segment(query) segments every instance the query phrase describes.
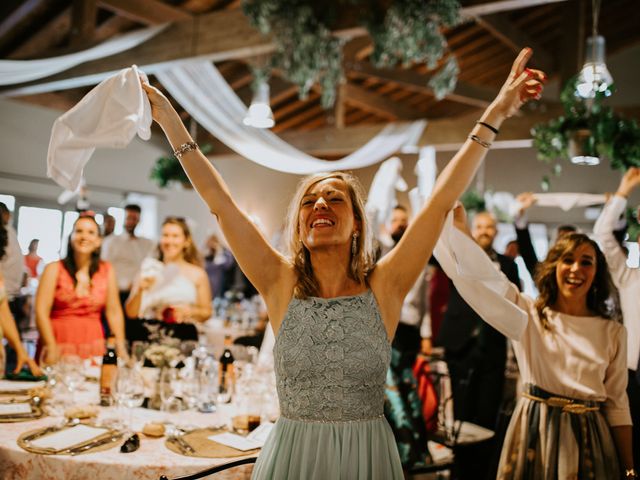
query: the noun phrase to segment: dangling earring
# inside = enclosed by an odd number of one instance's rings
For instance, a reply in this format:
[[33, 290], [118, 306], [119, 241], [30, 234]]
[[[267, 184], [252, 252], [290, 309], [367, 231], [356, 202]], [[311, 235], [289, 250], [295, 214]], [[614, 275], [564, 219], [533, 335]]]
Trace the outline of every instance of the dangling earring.
[[357, 252], [357, 246], [358, 248], [357, 241], [358, 235], [355, 231], [352, 235], [351, 250], [352, 256], [355, 256]]

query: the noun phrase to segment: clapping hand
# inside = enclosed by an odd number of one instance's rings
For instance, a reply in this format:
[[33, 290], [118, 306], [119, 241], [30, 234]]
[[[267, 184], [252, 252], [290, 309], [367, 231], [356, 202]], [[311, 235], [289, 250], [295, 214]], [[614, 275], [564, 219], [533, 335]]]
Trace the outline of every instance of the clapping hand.
[[533, 192], [524, 192], [519, 194], [516, 198], [516, 202], [518, 203], [519, 208], [518, 215], [521, 216], [524, 214], [524, 211], [531, 207], [536, 201]]

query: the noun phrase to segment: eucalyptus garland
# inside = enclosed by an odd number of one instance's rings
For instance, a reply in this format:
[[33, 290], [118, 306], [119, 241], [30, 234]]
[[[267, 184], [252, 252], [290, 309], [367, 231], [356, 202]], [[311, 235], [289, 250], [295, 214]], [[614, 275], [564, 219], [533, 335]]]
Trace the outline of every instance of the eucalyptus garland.
[[[330, 108], [335, 103], [337, 86], [343, 80], [342, 61], [342, 42], [330, 33], [341, 6], [350, 5], [362, 12], [361, 19], [368, 29], [374, 42], [373, 63], [378, 66], [410, 65], [423, 62], [431, 69], [435, 69], [448, 52], [446, 39], [441, 32], [443, 28], [454, 26], [458, 23], [460, 6], [457, 0], [397, 0], [393, 2], [370, 0], [338, 0], [319, 2], [308, 0], [243, 0], [242, 7], [252, 24], [264, 34], [273, 34], [277, 49], [272, 58], [272, 66], [282, 71], [287, 78], [298, 86], [300, 97], [304, 99], [313, 85], [318, 82], [322, 89], [321, 102], [324, 108]], [[438, 100], [454, 89], [459, 69], [455, 57], [451, 54], [431, 80], [429, 84]]]

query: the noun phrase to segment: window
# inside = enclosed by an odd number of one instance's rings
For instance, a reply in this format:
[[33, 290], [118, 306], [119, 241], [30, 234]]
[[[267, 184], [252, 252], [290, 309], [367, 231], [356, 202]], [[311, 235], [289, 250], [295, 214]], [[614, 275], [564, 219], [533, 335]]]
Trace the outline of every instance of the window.
[[21, 245], [23, 252], [27, 251], [27, 247], [32, 239], [36, 238], [40, 240], [39, 244], [38, 253], [43, 259], [45, 263], [48, 263], [60, 259], [59, 253], [61, 244], [62, 214], [60, 210], [54, 209], [30, 207], [20, 207], [18, 211], [18, 227], [17, 232], [19, 244]]
[[4, 203], [12, 213], [15, 209], [15, 197], [13, 196], [4, 194], [0, 194], [0, 202]]

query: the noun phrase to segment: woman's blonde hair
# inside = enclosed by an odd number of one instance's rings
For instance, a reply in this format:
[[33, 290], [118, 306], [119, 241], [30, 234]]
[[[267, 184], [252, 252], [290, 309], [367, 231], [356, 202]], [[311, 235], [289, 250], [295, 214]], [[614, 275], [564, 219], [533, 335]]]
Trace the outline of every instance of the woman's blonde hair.
[[[189, 228], [184, 218], [180, 217], [167, 217], [162, 224], [162, 227], [169, 224], [176, 225], [182, 229], [187, 244], [183, 251], [183, 257], [186, 262], [201, 267], [203, 263], [198, 250], [195, 245]], [[160, 261], [163, 261], [163, 254], [159, 243], [158, 245], [158, 257]]]
[[370, 231], [365, 212], [365, 194], [360, 182], [351, 174], [343, 172], [333, 172], [329, 173], [319, 173], [303, 178], [300, 182], [288, 209], [286, 232], [288, 256], [293, 265], [297, 275], [297, 282], [294, 288], [294, 298], [305, 298], [311, 296], [319, 296], [319, 286], [315, 277], [310, 259], [310, 253], [301, 240], [299, 233], [299, 217], [303, 197], [313, 185], [327, 179], [339, 179], [345, 183], [352, 205], [355, 220], [360, 222], [361, 228], [356, 240], [355, 254], [352, 251], [349, 272], [349, 277], [361, 284], [367, 284], [367, 276], [373, 267], [373, 251]]

